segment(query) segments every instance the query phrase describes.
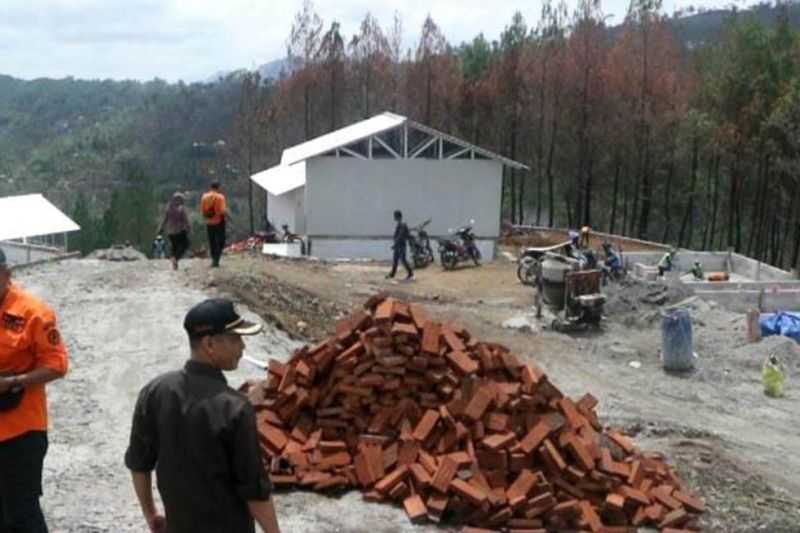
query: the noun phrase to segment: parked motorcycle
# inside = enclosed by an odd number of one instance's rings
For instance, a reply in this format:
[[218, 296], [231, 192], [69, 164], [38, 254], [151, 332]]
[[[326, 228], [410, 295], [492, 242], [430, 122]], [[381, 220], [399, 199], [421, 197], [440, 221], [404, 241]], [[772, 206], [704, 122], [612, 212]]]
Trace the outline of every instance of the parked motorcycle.
[[475, 236], [472, 231], [474, 220], [471, 220], [469, 225], [463, 226], [454, 231], [456, 238], [452, 239], [438, 239], [438, 249], [442, 266], [447, 270], [453, 270], [459, 262], [472, 260], [476, 266], [480, 266], [481, 255], [475, 241]]
[[418, 225], [410, 228], [409, 240], [408, 244], [410, 249], [415, 268], [423, 268], [432, 263], [434, 259], [429, 236], [425, 228], [430, 224], [432, 219], [430, 218]]

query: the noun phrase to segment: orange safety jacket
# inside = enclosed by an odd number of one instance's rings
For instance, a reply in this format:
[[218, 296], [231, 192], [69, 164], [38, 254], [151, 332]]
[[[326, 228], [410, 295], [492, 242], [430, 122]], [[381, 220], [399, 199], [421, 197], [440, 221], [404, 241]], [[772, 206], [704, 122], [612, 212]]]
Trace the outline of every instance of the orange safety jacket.
[[[201, 213], [207, 225], [217, 225], [223, 222], [227, 213], [226, 208], [226, 201], [225, 196], [221, 193], [212, 190], [205, 193], [201, 199]], [[213, 209], [213, 216], [209, 218], [204, 215], [212, 209]]]
[[[35, 369], [45, 367], [64, 375], [68, 368], [68, 358], [66, 349], [57, 327], [55, 314], [51, 308], [30, 294], [12, 284], [4, 299], [0, 304], [0, 375], [7, 376], [27, 373]], [[0, 411], [0, 442], [8, 440], [30, 431], [46, 431], [48, 426], [47, 404], [44, 384], [26, 386], [21, 402], [18, 406], [7, 411]]]

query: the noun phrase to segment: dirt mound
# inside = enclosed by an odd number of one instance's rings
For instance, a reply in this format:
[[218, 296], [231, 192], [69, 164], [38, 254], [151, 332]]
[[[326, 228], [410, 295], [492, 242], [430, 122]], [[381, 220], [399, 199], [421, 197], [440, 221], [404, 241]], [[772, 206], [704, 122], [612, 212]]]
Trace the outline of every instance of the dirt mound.
[[609, 318], [622, 321], [629, 325], [637, 325], [644, 326], [651, 325], [654, 319], [658, 317], [660, 309], [664, 307], [674, 305], [691, 297], [694, 293], [693, 289], [680, 282], [649, 282], [631, 278], [627, 278], [617, 283], [610, 283], [603, 289], [607, 296], [604, 313]]
[[88, 255], [87, 258], [118, 262], [119, 261], [143, 261], [148, 259], [146, 255], [131, 247], [125, 247], [121, 246], [107, 249], [96, 250]]
[[590, 393], [575, 401], [565, 396], [536, 365], [525, 365], [502, 345], [481, 342], [457, 325], [432, 321], [423, 308], [380, 295], [369, 300], [363, 309], [337, 323], [336, 334], [315, 346], [298, 349], [287, 363], [271, 360], [267, 380], [243, 388], [256, 408], [262, 443], [269, 456], [273, 482], [279, 486], [299, 486], [321, 491], [359, 487], [370, 501], [402, 503], [412, 522], [431, 520], [463, 523], [482, 528], [493, 528], [605, 531], [607, 526], [695, 527], [703, 506], [658, 454], [640, 452], [622, 432], [602, 427], [595, 411], [597, 401]]

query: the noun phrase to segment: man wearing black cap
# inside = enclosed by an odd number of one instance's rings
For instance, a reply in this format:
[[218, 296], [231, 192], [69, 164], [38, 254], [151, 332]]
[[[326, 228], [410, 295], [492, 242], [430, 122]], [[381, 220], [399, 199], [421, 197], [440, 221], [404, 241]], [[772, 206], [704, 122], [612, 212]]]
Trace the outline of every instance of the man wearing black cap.
[[[125, 456], [126, 465], [132, 472], [134, 488], [150, 531], [174, 533], [255, 533], [254, 518], [266, 533], [278, 533], [279, 529], [271, 495], [271, 483], [265, 470], [257, 433], [255, 412], [246, 397], [228, 386], [222, 370], [236, 370], [244, 348], [242, 335], [253, 335], [261, 331], [261, 325], [246, 321], [236, 313], [232, 301], [225, 299], [209, 299], [193, 307], [185, 317], [184, 326], [189, 336], [191, 357], [182, 370], [167, 373], [156, 378], [143, 388], [138, 398], [134, 414], [129, 447]], [[165, 507], [164, 517], [157, 512], [153, 499], [151, 472], [156, 469], [158, 488]]]

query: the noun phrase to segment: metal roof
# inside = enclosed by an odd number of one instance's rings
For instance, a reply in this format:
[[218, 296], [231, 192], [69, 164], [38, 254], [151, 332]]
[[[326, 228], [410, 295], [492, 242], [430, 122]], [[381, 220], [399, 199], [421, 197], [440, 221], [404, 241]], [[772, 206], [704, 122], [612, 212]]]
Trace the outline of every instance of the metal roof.
[[284, 150], [281, 159], [281, 165], [290, 165], [323, 154], [340, 147], [346, 146], [369, 137], [395, 128], [402, 125], [407, 121], [405, 117], [386, 112], [345, 127]]
[[79, 226], [40, 194], [23, 195], [0, 198], [0, 240], [7, 240], [70, 232], [80, 230]]
[[328, 153], [387, 131], [395, 129], [406, 124], [415, 129], [434, 137], [439, 137], [451, 143], [456, 144], [484, 157], [498, 161], [507, 166], [519, 169], [529, 169], [526, 165], [479, 147], [457, 138], [390, 112], [385, 112], [381, 114], [329, 133], [287, 149], [283, 151], [280, 164], [251, 176], [252, 180], [272, 194], [277, 196], [305, 185], [305, 166], [304, 162], [308, 159]]
[[260, 186], [265, 189], [270, 193], [276, 196], [280, 195], [305, 185], [306, 179], [306, 165], [304, 160], [300, 162], [292, 165], [278, 165], [266, 170], [253, 175], [251, 179]]

